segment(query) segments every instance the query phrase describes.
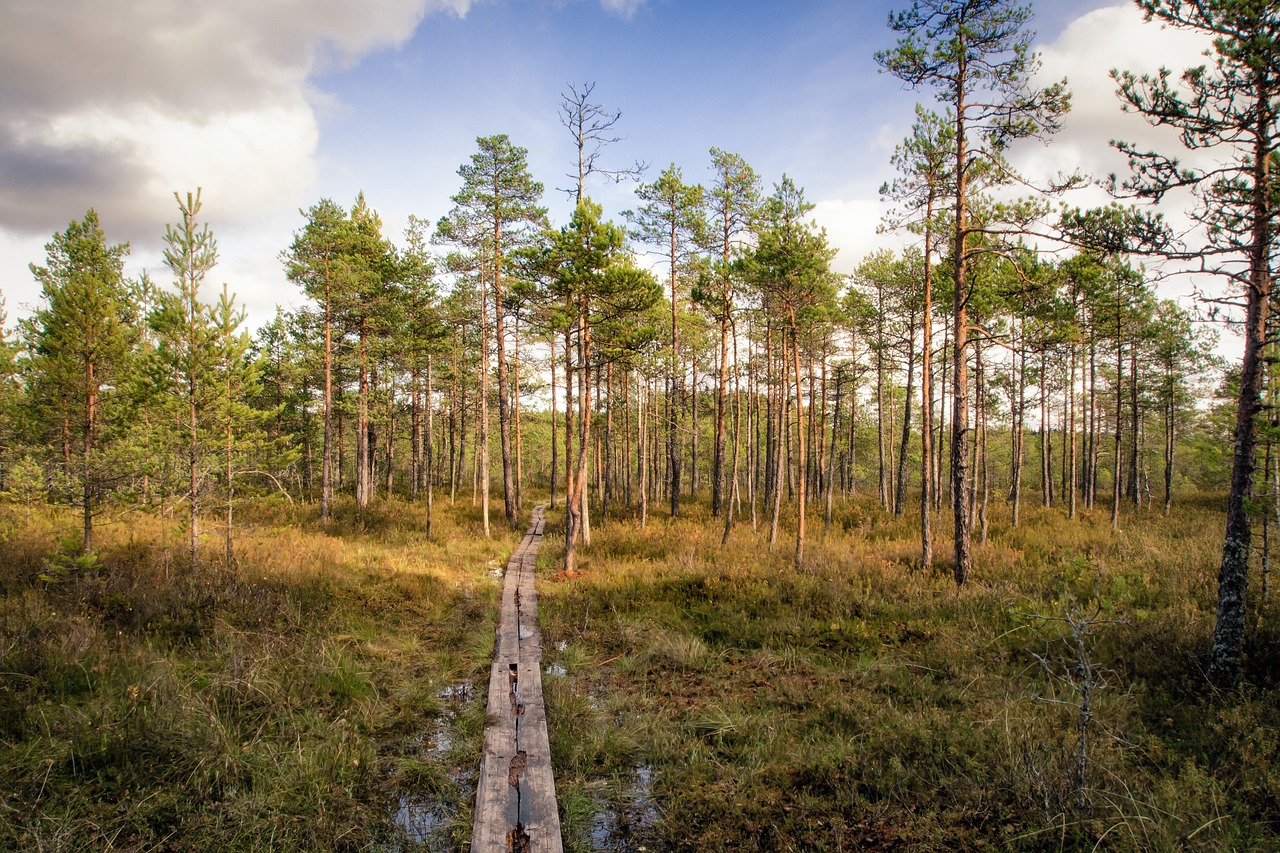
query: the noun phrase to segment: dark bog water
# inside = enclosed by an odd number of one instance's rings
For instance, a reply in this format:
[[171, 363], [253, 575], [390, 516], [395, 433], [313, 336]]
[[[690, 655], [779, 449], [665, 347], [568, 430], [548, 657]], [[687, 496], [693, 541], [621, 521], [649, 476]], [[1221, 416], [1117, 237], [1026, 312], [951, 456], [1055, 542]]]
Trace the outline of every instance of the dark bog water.
[[[414, 748], [406, 757], [432, 763], [442, 769], [447, 784], [434, 786], [436, 791], [408, 790], [400, 794], [394, 819], [399, 841], [391, 850], [401, 851], [425, 848], [433, 851], [450, 849], [449, 838], [458, 821], [460, 805], [474, 800], [478, 771], [478, 756], [460, 756], [455, 753], [457, 719], [476, 698], [475, 685], [464, 682], [447, 686], [437, 693], [443, 709], [430, 728], [412, 740]], [[449, 796], [440, 796], [446, 790]]]
[[648, 765], [638, 765], [632, 774], [611, 780], [604, 790], [592, 828], [592, 849], [601, 853], [638, 853], [642, 851], [652, 852], [662, 849], [657, 829], [661, 814], [652, 795], [653, 771]]

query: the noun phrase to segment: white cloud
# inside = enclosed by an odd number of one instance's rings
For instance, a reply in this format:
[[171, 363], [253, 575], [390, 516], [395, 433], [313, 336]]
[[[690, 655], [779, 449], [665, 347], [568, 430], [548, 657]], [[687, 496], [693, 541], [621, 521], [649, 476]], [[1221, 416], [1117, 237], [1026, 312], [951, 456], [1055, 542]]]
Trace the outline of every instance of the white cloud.
[[[1111, 172], [1125, 173], [1125, 159], [1107, 144], [1113, 137], [1168, 151], [1178, 151], [1176, 135], [1149, 126], [1140, 116], [1123, 114], [1109, 72], [1114, 67], [1139, 73], [1154, 73], [1162, 64], [1179, 70], [1203, 62], [1202, 52], [1208, 45], [1206, 39], [1143, 21], [1141, 13], [1130, 5], [1100, 8], [1073, 20], [1054, 41], [1039, 47], [1044, 64], [1039, 79], [1042, 85], [1066, 77], [1073, 94], [1072, 107], [1062, 130], [1047, 143], [1023, 142], [1010, 156], [1021, 172], [1040, 182], [1075, 169], [1101, 178]], [[886, 207], [878, 198], [855, 194], [819, 201], [812, 218], [827, 229], [832, 243], [841, 250], [834, 266], [842, 272], [850, 272], [867, 253], [883, 247], [900, 248], [917, 239], [908, 234], [876, 234]], [[878, 128], [867, 160], [886, 164], [895, 144], [906, 134], [908, 128], [886, 125]], [[1104, 204], [1109, 199], [1101, 189], [1094, 187], [1079, 192], [1071, 201], [1084, 206]]]
[[600, 0], [602, 8], [620, 17], [625, 20], [630, 20], [639, 9], [644, 6], [647, 0]]
[[884, 215], [887, 206], [877, 198], [833, 198], [817, 202], [811, 213], [812, 219], [820, 226], [826, 229], [830, 245], [840, 250], [832, 266], [840, 273], [851, 273], [867, 254], [882, 248], [897, 249], [908, 244], [911, 238], [910, 234], [878, 234], [877, 229]]
[[357, 4], [342, 0], [231, 0], [202, 4], [141, 0], [107, 4], [94, 0], [9, 0], [0, 34], [0, 201], [0, 228], [45, 234], [94, 204], [129, 237], [152, 233], [168, 214], [172, 191], [202, 185], [219, 190], [236, 213], [292, 196], [312, 182], [318, 134], [308, 76], [331, 65], [349, 65], [372, 50], [402, 44], [431, 11], [465, 15], [472, 0], [386, 0]]
[[1177, 136], [1166, 129], [1152, 128], [1139, 116], [1122, 112], [1114, 81], [1109, 76], [1111, 69], [1126, 70], [1139, 74], [1157, 72], [1163, 64], [1176, 72], [1204, 62], [1202, 51], [1209, 46], [1208, 40], [1202, 36], [1144, 21], [1141, 12], [1131, 4], [1100, 8], [1073, 20], [1056, 40], [1040, 48], [1043, 65], [1039, 79], [1043, 84], [1066, 77], [1072, 94], [1072, 105], [1061, 132], [1046, 146], [1032, 144], [1021, 147], [1017, 153], [1017, 164], [1028, 173], [1042, 178], [1075, 168], [1101, 178], [1113, 172], [1123, 175], [1127, 161], [1107, 143], [1114, 138], [1165, 151], [1178, 150]]
[[0, 36], [0, 287], [13, 315], [39, 298], [26, 263], [43, 261], [42, 243], [91, 206], [99, 211], [109, 240], [133, 242], [129, 272], [149, 268], [158, 281], [168, 281], [156, 248], [165, 226], [177, 213], [172, 193], [202, 187], [206, 215], [225, 250], [215, 280], [227, 280], [251, 308], [266, 308], [291, 291], [274, 259], [296, 222], [295, 210], [311, 196], [317, 176], [318, 111], [329, 104], [307, 81], [319, 71], [353, 65], [373, 50], [402, 45], [429, 13], [465, 16], [474, 0], [221, 0], [211, 3], [135, 0], [107, 3], [96, 0], [6, 0]]

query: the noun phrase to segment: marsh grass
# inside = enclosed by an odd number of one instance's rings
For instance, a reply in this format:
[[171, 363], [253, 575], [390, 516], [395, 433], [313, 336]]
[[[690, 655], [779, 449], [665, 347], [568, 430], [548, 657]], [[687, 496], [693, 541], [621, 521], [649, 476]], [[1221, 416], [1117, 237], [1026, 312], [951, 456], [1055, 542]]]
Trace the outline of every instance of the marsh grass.
[[[770, 553], [763, 535], [740, 523], [725, 548], [702, 503], [690, 503], [679, 521], [655, 517], [644, 532], [628, 520], [598, 525], [578, 578], [555, 576], [562, 541], [549, 534], [542, 553], [540, 597], [548, 663], [564, 672], [547, 680], [548, 716], [568, 847], [575, 850], [614, 849], [591, 835], [591, 811], [607, 807], [598, 790], [626, 779], [638, 766], [651, 767], [660, 847], [673, 850], [1272, 850], [1280, 848], [1280, 704], [1274, 689], [1279, 632], [1271, 611], [1262, 610], [1250, 639], [1248, 688], [1229, 696], [1211, 691], [1202, 673], [1214, 609], [1222, 511], [1208, 500], [1182, 506], [1170, 520], [1153, 513], [1125, 518], [1117, 536], [1103, 514], [1068, 522], [1058, 511], [1029, 508], [1017, 530], [995, 513], [988, 543], [977, 545], [975, 581], [958, 591], [943, 560], [928, 573], [916, 570], [915, 517], [893, 518], [868, 501], [838, 509], [831, 533], [823, 537], [819, 515], [803, 572], [791, 568], [789, 546]], [[1097, 602], [1108, 619], [1091, 640], [1090, 655], [1109, 675], [1093, 698], [1087, 791], [1079, 791], [1074, 767], [1079, 712], [1035, 656], [1068, 660], [1056, 617], [1070, 600]]]
[[362, 516], [342, 502], [328, 530], [307, 509], [267, 500], [241, 511], [252, 527], [238, 534], [235, 566], [221, 565], [216, 541], [196, 571], [180, 564], [179, 530], [147, 513], [132, 513], [104, 529], [96, 559], [77, 562], [65, 537], [76, 521], [51, 509], [27, 515], [20, 507], [0, 506], [5, 546], [0, 568], [0, 850], [394, 850], [418, 847], [394, 822], [398, 801], [409, 795], [437, 803], [449, 820], [427, 849], [437, 849], [469, 835], [470, 794], [464, 790], [467, 770], [478, 761], [483, 698], [472, 695], [448, 708], [455, 686], [484, 680], [492, 645], [497, 584], [487, 575], [487, 564], [508, 554], [517, 534], [500, 532], [486, 542], [471, 507], [438, 507], [434, 540], [422, 539], [418, 507], [395, 501], [377, 505]]

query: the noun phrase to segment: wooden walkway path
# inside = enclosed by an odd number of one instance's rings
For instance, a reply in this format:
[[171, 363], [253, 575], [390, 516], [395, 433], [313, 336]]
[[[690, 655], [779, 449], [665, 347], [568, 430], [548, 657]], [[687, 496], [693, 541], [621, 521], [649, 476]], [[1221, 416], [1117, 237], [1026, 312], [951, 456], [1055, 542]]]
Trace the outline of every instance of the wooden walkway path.
[[542, 639], [537, 620], [534, 568], [545, 525], [544, 506], [533, 509], [531, 526], [508, 562], [504, 578], [500, 616], [489, 688], [484, 737], [484, 748], [478, 785], [472, 844], [472, 853], [562, 853], [562, 840], [550, 756], [541, 678]]

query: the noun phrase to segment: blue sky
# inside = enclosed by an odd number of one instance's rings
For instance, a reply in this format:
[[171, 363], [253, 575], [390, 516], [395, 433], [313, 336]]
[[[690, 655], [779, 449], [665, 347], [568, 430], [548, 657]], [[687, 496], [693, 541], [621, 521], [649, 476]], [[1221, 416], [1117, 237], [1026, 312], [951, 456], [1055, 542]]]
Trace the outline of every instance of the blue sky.
[[[457, 169], [475, 149], [475, 137], [503, 132], [525, 148], [555, 220], [568, 218], [564, 194], [574, 152], [556, 111], [568, 84], [596, 83], [593, 101], [624, 113], [617, 131], [626, 138], [604, 154], [610, 166], [648, 161], [652, 175], [674, 161], [689, 181], [705, 181], [711, 145], [742, 154], [770, 184], [788, 172], [817, 204], [814, 216], [841, 249], [836, 267], [846, 272], [878, 244], [879, 185], [891, 175], [888, 157], [909, 128], [917, 95], [877, 69], [872, 54], [895, 43], [885, 19], [898, 2], [667, 0], [384, 0], [359, 5], [339, 0], [232, 0], [199, 6], [158, 0], [90, 1], [9, 0], [0, 32], [0, 287], [13, 317], [38, 298], [26, 264], [41, 261], [48, 236], [93, 205], [112, 239], [132, 241], [131, 273], [147, 268], [160, 283], [170, 278], [159, 262], [159, 238], [177, 212], [171, 193], [204, 186], [205, 215], [219, 240], [222, 262], [210, 281], [211, 296], [226, 280], [259, 324], [270, 318], [275, 304], [301, 305], [301, 295], [284, 279], [278, 256], [302, 222], [298, 211], [327, 196], [348, 205], [359, 190], [382, 213], [389, 238], [398, 240], [409, 213], [436, 221], [458, 187]], [[1113, 65], [1142, 70], [1193, 63], [1200, 44], [1144, 23], [1131, 5], [1058, 0], [1036, 4], [1036, 24], [1048, 79], [1069, 75], [1077, 104], [1060, 139], [1047, 149], [1035, 143], [1016, 156], [1034, 174], [1079, 166], [1095, 172], [1118, 168], [1106, 140], [1151, 135], [1138, 119], [1121, 116], [1105, 72]], [[594, 184], [589, 191], [615, 216], [631, 205], [631, 185]]]
[[[910, 121], [911, 101], [898, 95], [896, 82], [877, 74], [871, 53], [885, 42], [884, 15], [850, 3], [660, 3], [639, 8], [628, 21], [587, 1], [566, 5], [526, 2], [474, 6], [464, 20], [443, 17], [427, 22], [402, 49], [373, 56], [353, 70], [322, 75], [314, 82], [342, 103], [322, 119], [321, 152], [340, 198], [372, 185], [419, 187], [423, 214], [443, 213], [453, 190], [447, 179], [475, 149], [475, 136], [501, 132], [528, 149], [532, 172], [551, 190], [568, 185], [573, 159], [570, 135], [559, 123], [557, 105], [568, 84], [596, 83], [593, 101], [624, 112], [617, 131], [624, 138], [604, 156], [620, 168], [639, 160], [650, 162], [654, 174], [672, 161], [682, 166], [687, 180], [703, 180], [712, 145], [738, 152], [773, 181], [785, 170], [803, 184], [839, 194], [853, 189], [874, 192], [879, 175], [857, 165], [884, 123]], [[590, 191], [615, 212], [629, 205], [629, 187], [613, 188], [597, 181]], [[563, 219], [567, 214], [563, 194], [549, 192], [548, 205]], [[879, 104], [874, 122], [850, 121], [872, 104]]]

